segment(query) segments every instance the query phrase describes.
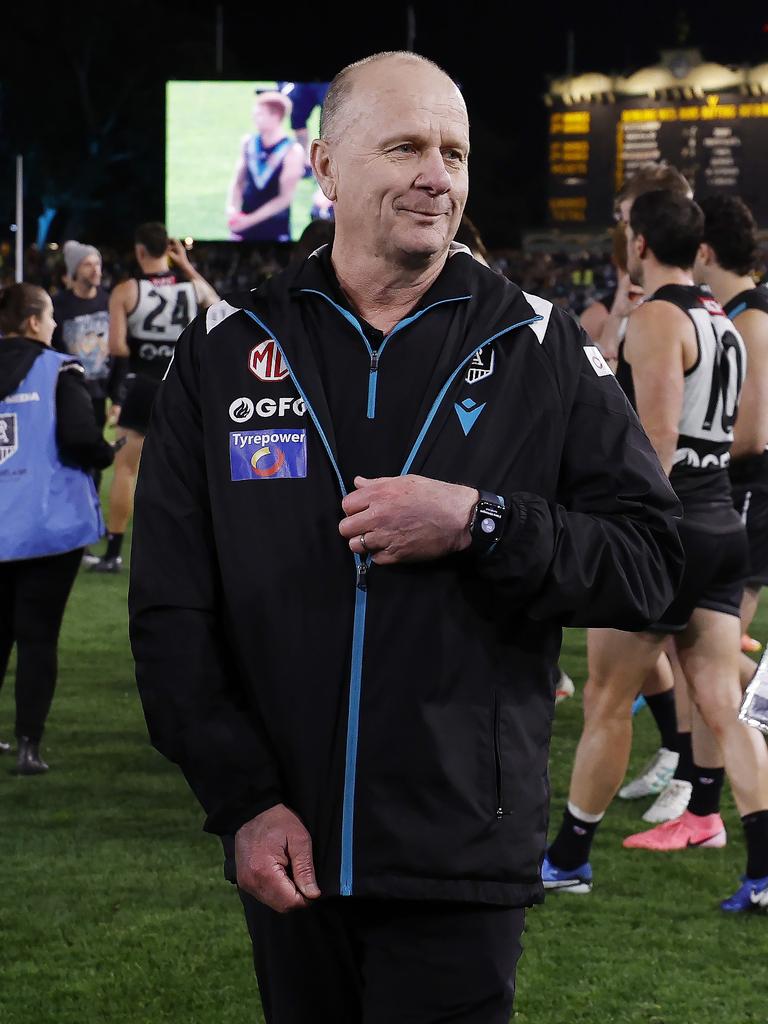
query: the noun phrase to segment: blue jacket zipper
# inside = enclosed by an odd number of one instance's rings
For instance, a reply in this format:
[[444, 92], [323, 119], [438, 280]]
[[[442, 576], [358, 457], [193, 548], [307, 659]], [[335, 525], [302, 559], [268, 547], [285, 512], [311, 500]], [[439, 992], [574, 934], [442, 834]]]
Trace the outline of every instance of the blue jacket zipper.
[[[354, 865], [353, 850], [356, 772], [367, 597], [367, 576], [371, 561], [370, 554], [365, 558], [353, 553], [356, 572], [352, 646], [342, 816], [340, 895], [347, 896], [353, 895]], [[518, 328], [542, 320], [542, 316], [535, 316], [501, 330], [480, 344], [459, 364], [443, 385], [430, 410], [400, 474], [407, 474], [447, 392], [455, 379], [476, 353], [500, 337]], [[275, 334], [254, 312], [245, 309], [246, 314], [274, 340], [325, 448], [338, 482], [343, 498], [348, 493], [328, 439]], [[348, 313], [341, 307], [337, 307], [344, 315]], [[397, 327], [387, 337], [391, 337]], [[407, 322], [401, 321], [398, 327]]]
[[367, 409], [367, 419], [375, 419], [378, 370], [382, 355], [387, 344], [392, 337], [401, 330], [413, 323], [426, 313], [444, 304], [469, 300], [471, 296], [460, 296], [441, 300], [398, 322], [389, 334], [385, 335], [380, 346], [377, 351], [372, 348], [357, 318], [349, 311], [338, 304], [323, 292], [315, 289], [301, 289], [301, 294], [314, 294], [323, 298], [350, 323], [362, 339], [366, 347], [370, 360], [370, 369], [368, 386]]

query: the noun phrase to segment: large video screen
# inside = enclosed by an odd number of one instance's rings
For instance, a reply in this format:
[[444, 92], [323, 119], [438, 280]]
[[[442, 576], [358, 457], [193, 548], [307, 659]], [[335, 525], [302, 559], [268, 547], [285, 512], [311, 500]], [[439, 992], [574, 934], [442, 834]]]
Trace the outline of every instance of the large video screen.
[[166, 89], [166, 222], [170, 235], [208, 241], [283, 242], [297, 239], [311, 219], [330, 219], [333, 212], [309, 169], [308, 146], [318, 136], [320, 108], [329, 83], [266, 81], [234, 82], [208, 81], [168, 81]]

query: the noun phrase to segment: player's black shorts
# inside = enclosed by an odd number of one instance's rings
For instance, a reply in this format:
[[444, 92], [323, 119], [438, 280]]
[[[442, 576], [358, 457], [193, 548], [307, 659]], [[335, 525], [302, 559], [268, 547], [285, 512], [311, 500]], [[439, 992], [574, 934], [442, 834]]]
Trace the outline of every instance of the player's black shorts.
[[745, 581], [745, 585], [756, 589], [768, 585], [768, 489], [764, 483], [754, 486], [732, 483], [732, 489], [734, 505], [746, 528], [749, 546], [749, 569]]
[[681, 584], [672, 603], [658, 621], [648, 628], [650, 632], [679, 633], [685, 629], [695, 609], [704, 608], [739, 617], [745, 577], [749, 566], [749, 555], [746, 529], [728, 525], [721, 532], [712, 532], [688, 523], [683, 519], [679, 531], [685, 554], [685, 565]]
[[289, 95], [293, 105], [291, 116], [291, 126], [293, 130], [306, 128], [308, 119], [315, 106], [321, 106], [328, 90], [329, 82], [321, 83], [295, 83]]
[[126, 394], [122, 405], [118, 423], [120, 427], [133, 430], [142, 435], [146, 435], [149, 425], [153, 403], [161, 382], [160, 380], [146, 376], [129, 374], [126, 379]]

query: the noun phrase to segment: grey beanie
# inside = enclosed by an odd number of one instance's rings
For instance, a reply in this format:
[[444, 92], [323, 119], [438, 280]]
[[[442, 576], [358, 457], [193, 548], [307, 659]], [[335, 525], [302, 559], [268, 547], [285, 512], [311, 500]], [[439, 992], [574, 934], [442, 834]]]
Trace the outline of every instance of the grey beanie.
[[70, 240], [64, 243], [63, 250], [63, 254], [67, 272], [70, 279], [74, 280], [77, 269], [82, 261], [89, 256], [96, 255], [101, 261], [101, 255], [98, 249], [91, 245], [81, 243], [75, 240]]

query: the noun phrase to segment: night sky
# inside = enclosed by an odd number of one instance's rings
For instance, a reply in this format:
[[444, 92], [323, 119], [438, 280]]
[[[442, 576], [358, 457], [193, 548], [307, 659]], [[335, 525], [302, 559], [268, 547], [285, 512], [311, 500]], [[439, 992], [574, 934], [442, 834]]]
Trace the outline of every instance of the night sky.
[[[0, 67], [0, 241], [10, 239], [9, 226], [14, 218], [14, 153], [24, 153], [27, 173], [26, 232], [32, 238], [44, 203], [58, 209], [49, 238], [83, 237], [99, 243], [127, 244], [137, 221], [163, 217], [164, 83], [168, 78], [216, 78], [216, 4], [137, 0], [112, 7], [68, 3], [53, 7], [16, 2], [3, 16]], [[542, 99], [550, 77], [563, 75], [568, 64], [568, 30], [574, 31], [574, 72], [626, 73], [657, 62], [660, 48], [699, 46], [706, 60], [729, 64], [768, 63], [768, 4], [727, 2], [720, 17], [712, 17], [713, 4], [644, 3], [627, 4], [485, 3], [473, 0], [468, 5], [415, 3], [415, 50], [440, 63], [463, 86], [472, 125], [471, 189], [468, 210], [490, 245], [515, 244], [522, 229], [545, 225], [546, 175], [546, 114]], [[274, 4], [224, 4], [223, 79], [327, 80], [346, 63], [380, 50], [405, 48], [408, 37], [407, 4], [316, 5]]]

